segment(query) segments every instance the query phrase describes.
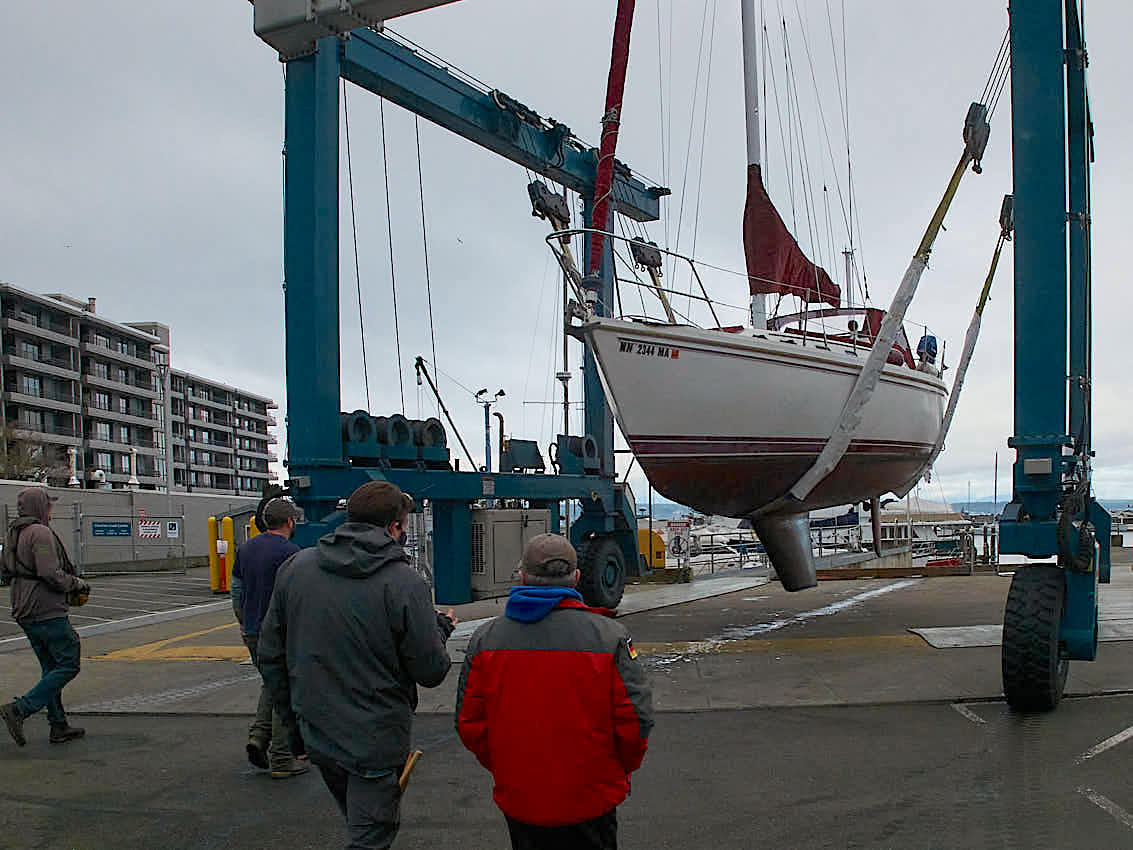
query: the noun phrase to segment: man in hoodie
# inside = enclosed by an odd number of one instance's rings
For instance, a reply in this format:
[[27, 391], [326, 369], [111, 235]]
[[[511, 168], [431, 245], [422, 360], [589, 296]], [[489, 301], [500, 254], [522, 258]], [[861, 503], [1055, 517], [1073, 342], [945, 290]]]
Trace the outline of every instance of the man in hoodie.
[[575, 588], [579, 577], [575, 549], [565, 537], [545, 533], [529, 540], [519, 566], [521, 585], [512, 588], [504, 615], [481, 625], [470, 640], [461, 674], [456, 705], [456, 726], [462, 742], [494, 776], [494, 799], [506, 817], [514, 850], [554, 850], [617, 849], [616, 808], [629, 793], [629, 775], [641, 765], [653, 723], [652, 696], [629, 636], [609, 610], [588, 608]]
[[51, 743], [64, 743], [84, 736], [85, 730], [69, 725], [61, 700], [61, 691], [80, 671], [80, 641], [68, 618], [70, 594], [90, 593], [90, 585], [79, 577], [62, 544], [49, 526], [52, 512], [52, 501], [44, 487], [28, 487], [17, 496], [18, 517], [10, 526], [4, 553], [3, 575], [11, 582], [11, 616], [22, 628], [41, 665], [42, 678], [29, 692], [11, 702], [0, 706], [0, 714], [12, 738], [22, 747], [27, 743], [23, 728], [25, 719], [43, 708], [47, 709]]
[[[258, 642], [261, 623], [266, 614], [279, 568], [289, 558], [301, 549], [291, 541], [299, 511], [289, 499], [275, 498], [268, 502], [261, 513], [267, 530], [241, 546], [237, 552], [232, 574], [232, 599], [234, 612], [240, 624], [243, 640], [249, 650], [253, 664], [258, 666]], [[270, 769], [272, 778], [281, 779], [296, 776], [307, 772], [310, 766], [305, 758], [295, 758], [289, 745], [295, 736], [283, 728], [281, 713], [273, 708], [271, 695], [265, 684], [261, 689], [255, 718], [251, 724], [246, 750], [249, 761], [258, 768]]]
[[317, 546], [295, 554], [279, 569], [266, 620], [261, 624], [258, 652], [261, 674], [284, 713], [285, 727], [292, 710], [311, 761], [318, 766], [347, 823], [349, 848], [389, 848], [398, 832], [400, 800], [399, 776], [409, 754], [412, 719], [417, 703], [417, 685], [433, 688], [442, 682], [451, 664], [444, 645], [454, 626], [454, 619], [433, 609], [430, 590], [411, 565], [401, 543], [413, 501], [388, 482], [370, 482], [359, 487], [347, 500], [346, 522], [319, 540]]

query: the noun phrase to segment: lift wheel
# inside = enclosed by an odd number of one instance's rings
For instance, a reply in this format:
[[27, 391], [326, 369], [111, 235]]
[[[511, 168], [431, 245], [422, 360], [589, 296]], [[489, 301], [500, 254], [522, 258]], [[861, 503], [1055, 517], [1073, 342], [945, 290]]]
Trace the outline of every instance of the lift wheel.
[[1021, 712], [1049, 711], [1057, 707], [1065, 687], [1069, 665], [1060, 641], [1060, 630], [1065, 598], [1065, 582], [1062, 568], [1051, 565], [1030, 565], [1016, 571], [1009, 590], [1005, 610], [1002, 645], [1002, 677], [1006, 700], [1013, 710]]
[[578, 589], [588, 605], [614, 609], [620, 602], [623, 595], [626, 576], [626, 565], [621, 549], [614, 539], [608, 537], [598, 536], [587, 541], [583, 546], [580, 554], [578, 566], [581, 574]]

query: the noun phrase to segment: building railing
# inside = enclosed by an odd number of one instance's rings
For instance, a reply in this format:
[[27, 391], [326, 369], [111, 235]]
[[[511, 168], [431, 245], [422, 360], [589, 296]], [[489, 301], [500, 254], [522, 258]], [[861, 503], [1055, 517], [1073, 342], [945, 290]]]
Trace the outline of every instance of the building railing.
[[8, 309], [0, 313], [0, 317], [63, 336], [77, 338], [78, 334], [70, 326], [49, 322], [44, 322], [33, 316], [31, 321], [26, 317], [14, 310]]
[[24, 396], [65, 403], [76, 405], [80, 404], [77, 395], [42, 389], [37, 392], [31, 392], [17, 385], [18, 386], [6, 388], [6, 392], [23, 395]]
[[82, 373], [84, 378], [92, 378], [117, 385], [127, 386], [144, 390], [151, 393], [157, 393], [158, 391], [150, 381], [141, 381], [134, 379], [128, 378], [124, 380], [108, 375], [103, 375], [88, 371]]
[[6, 355], [21, 358], [33, 362], [53, 366], [71, 371], [78, 371], [77, 365], [73, 365], [71, 361], [60, 358], [55, 358], [32, 353], [22, 350], [15, 346], [5, 346], [2, 352]]
[[39, 423], [31, 423], [17, 420], [7, 422], [7, 428], [11, 430], [22, 431], [69, 437], [80, 437], [79, 432], [75, 429], [62, 426], [50, 425]]

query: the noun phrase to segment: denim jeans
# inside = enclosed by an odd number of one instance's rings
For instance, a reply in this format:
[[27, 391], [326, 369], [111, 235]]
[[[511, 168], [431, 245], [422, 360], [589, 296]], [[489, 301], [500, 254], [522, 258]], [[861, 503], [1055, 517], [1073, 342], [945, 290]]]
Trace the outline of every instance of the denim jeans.
[[[249, 729], [249, 737], [262, 742], [270, 742], [268, 749], [269, 763], [272, 769], [285, 767], [289, 765], [293, 757], [289, 744], [288, 730], [284, 729], [279, 712], [274, 709], [272, 699], [266, 684], [262, 683], [255, 717]], [[258, 668], [258, 657], [257, 652], [258, 634], [246, 635], [242, 637], [252, 659], [253, 665]]]
[[68, 618], [64, 616], [40, 622], [20, 624], [41, 666], [42, 678], [30, 691], [15, 701], [19, 711], [25, 718], [46, 707], [49, 721], [52, 725], [65, 725], [67, 721], [61, 699], [61, 692], [64, 686], [78, 675], [80, 668], [80, 641]]

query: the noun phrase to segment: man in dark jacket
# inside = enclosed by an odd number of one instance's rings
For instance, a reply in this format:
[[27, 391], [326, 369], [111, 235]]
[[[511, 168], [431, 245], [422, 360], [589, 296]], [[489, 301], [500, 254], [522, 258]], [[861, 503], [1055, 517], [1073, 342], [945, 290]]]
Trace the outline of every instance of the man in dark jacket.
[[512, 588], [504, 615], [482, 625], [471, 638], [460, 678], [456, 710], [457, 729], [463, 743], [494, 776], [494, 800], [506, 816], [513, 849], [522, 850], [579, 850], [617, 847], [616, 807], [629, 795], [629, 775], [641, 765], [653, 723], [651, 692], [628, 634], [608, 610], [588, 608], [574, 588], [579, 578], [575, 549], [565, 537], [550, 534], [534, 537], [525, 548], [520, 566], [520, 586]]
[[18, 519], [10, 525], [4, 555], [4, 574], [11, 582], [11, 616], [22, 628], [41, 665], [42, 679], [23, 696], [0, 707], [0, 714], [12, 738], [21, 746], [25, 745], [24, 720], [41, 709], [47, 708], [51, 743], [64, 743], [83, 736], [85, 730], [69, 725], [61, 700], [61, 691], [80, 671], [80, 641], [68, 618], [70, 594], [90, 593], [90, 585], [78, 577], [61, 542], [50, 528], [52, 501], [44, 487], [30, 487], [20, 492], [17, 498]]
[[372, 481], [358, 488], [347, 501], [347, 521], [319, 540], [316, 547], [300, 551], [280, 568], [266, 619], [261, 626], [258, 651], [261, 672], [280, 707], [294, 712], [306, 748], [347, 820], [349, 848], [386, 848], [391, 846], [399, 826], [399, 776], [409, 754], [412, 717], [417, 704], [416, 686], [435, 687], [442, 682], [451, 664], [444, 645], [453, 628], [453, 619], [434, 610], [428, 586], [410, 564], [401, 543], [412, 501], [393, 484]]
[[[262, 621], [267, 612], [279, 567], [300, 548], [291, 541], [299, 512], [292, 502], [283, 498], [275, 498], [268, 502], [262, 514], [267, 530], [241, 546], [237, 553], [232, 575], [232, 602], [245, 644], [249, 650], [253, 664], [258, 665], [257, 645]], [[294, 735], [283, 727], [280, 711], [273, 711], [272, 697], [265, 683], [261, 688], [256, 715], [251, 725], [246, 750], [249, 760], [256, 767], [270, 769], [272, 778], [281, 779], [306, 773], [310, 767], [307, 760], [294, 757], [289, 744]]]

